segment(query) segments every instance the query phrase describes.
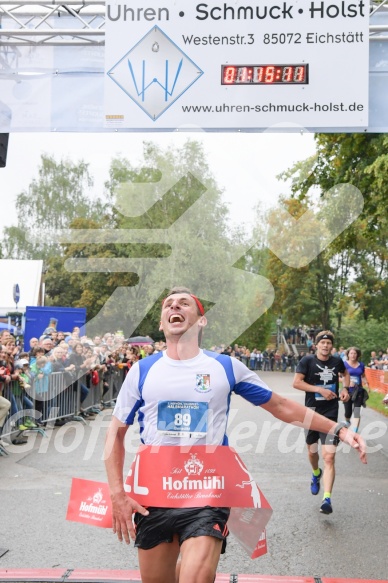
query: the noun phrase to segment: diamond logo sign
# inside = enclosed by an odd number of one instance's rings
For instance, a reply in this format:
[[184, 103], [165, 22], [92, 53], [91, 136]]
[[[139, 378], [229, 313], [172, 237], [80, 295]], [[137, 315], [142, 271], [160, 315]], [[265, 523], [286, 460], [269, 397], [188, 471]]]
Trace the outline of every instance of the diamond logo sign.
[[145, 36], [108, 71], [108, 76], [154, 121], [159, 117], [192, 85], [202, 76], [203, 72], [158, 26], [154, 26]]

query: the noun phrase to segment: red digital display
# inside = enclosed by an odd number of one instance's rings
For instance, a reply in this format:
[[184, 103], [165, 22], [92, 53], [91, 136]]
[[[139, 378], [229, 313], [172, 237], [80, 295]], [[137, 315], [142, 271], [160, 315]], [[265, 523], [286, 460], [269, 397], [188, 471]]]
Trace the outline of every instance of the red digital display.
[[222, 65], [222, 70], [221, 85], [273, 85], [277, 84], [286, 85], [299, 85], [308, 84], [308, 64], [286, 64], [282, 65], [261, 64], [257, 65]]

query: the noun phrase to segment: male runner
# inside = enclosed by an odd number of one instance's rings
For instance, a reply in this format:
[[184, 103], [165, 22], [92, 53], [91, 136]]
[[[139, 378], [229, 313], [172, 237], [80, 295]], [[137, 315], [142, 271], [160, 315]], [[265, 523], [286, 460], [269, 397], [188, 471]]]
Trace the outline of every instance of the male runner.
[[[331, 331], [320, 331], [316, 337], [316, 353], [307, 355], [301, 359], [297, 367], [293, 384], [295, 388], [306, 392], [305, 405], [333, 422], [337, 422], [339, 405], [338, 398], [346, 403], [350, 397], [348, 391], [350, 380], [349, 374], [341, 357], [332, 355], [334, 337]], [[332, 434], [312, 428], [306, 432], [306, 441], [308, 448], [308, 456], [313, 472], [310, 489], [313, 495], [318, 495], [320, 488], [320, 481], [323, 474], [324, 495], [319, 511], [325, 514], [332, 513], [331, 495], [335, 477], [335, 455], [338, 442]], [[318, 441], [321, 440], [324, 465], [323, 472], [319, 467]], [[339, 395], [339, 372], [343, 376], [343, 387]]]
[[[133, 539], [137, 546], [142, 583], [213, 583], [220, 555], [224, 550], [229, 508], [144, 508], [125, 493], [123, 484], [124, 444], [125, 433], [138, 411], [141, 439], [144, 444], [169, 445], [227, 445], [226, 428], [231, 392], [237, 393], [255, 405], [260, 405], [279, 419], [306, 427], [310, 425], [318, 432], [334, 433], [358, 450], [362, 462], [366, 463], [365, 443], [360, 436], [341, 426], [337, 431], [337, 424], [297, 403], [276, 395], [251, 371], [237, 359], [200, 349], [199, 344], [202, 332], [207, 323], [202, 304], [187, 288], [174, 288], [163, 302], [160, 326], [166, 338], [167, 350], [138, 361], [130, 370], [122, 386], [107, 435], [105, 460], [112, 502], [113, 530], [120, 541], [125, 540], [127, 544]], [[168, 404], [184, 408], [185, 402], [196, 403], [201, 413], [201, 432], [205, 437], [175, 436], [170, 423]], [[132, 519], [135, 511], [136, 535]], [[182, 560], [177, 565], [179, 554]], [[189, 428], [194, 432], [197, 426]], [[165, 431], [167, 425], [171, 430]]]

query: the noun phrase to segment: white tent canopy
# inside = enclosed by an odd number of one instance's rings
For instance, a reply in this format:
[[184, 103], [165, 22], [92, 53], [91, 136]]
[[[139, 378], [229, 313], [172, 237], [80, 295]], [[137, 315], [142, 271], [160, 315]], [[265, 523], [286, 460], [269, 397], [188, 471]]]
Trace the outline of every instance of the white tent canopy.
[[4, 316], [9, 312], [15, 312], [16, 306], [13, 297], [14, 284], [18, 284], [20, 292], [20, 297], [17, 310], [24, 313], [26, 306], [38, 306], [40, 297], [42, 276], [43, 264], [43, 260], [0, 260], [0, 271], [1, 275], [0, 294], [0, 316]]

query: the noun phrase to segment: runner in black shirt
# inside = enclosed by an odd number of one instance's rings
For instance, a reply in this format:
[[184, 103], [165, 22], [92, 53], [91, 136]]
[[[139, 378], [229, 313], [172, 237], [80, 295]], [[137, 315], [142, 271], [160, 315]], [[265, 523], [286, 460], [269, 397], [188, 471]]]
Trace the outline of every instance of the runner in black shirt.
[[[337, 421], [339, 405], [338, 399], [345, 402], [350, 398], [348, 391], [350, 381], [349, 374], [342, 359], [331, 355], [334, 337], [330, 331], [321, 331], [316, 338], [316, 354], [307, 355], [301, 359], [297, 367], [293, 387], [306, 392], [305, 405], [331, 420]], [[332, 513], [331, 494], [335, 477], [335, 455], [338, 442], [334, 436], [312, 430], [308, 430], [306, 434], [306, 442], [308, 446], [308, 453], [313, 472], [311, 483], [311, 494], [318, 495], [320, 488], [320, 480], [323, 474], [324, 493], [320, 511], [326, 514]], [[323, 473], [319, 467], [318, 440], [321, 440], [324, 465]], [[339, 395], [339, 381], [338, 373], [343, 374], [343, 388]]]

